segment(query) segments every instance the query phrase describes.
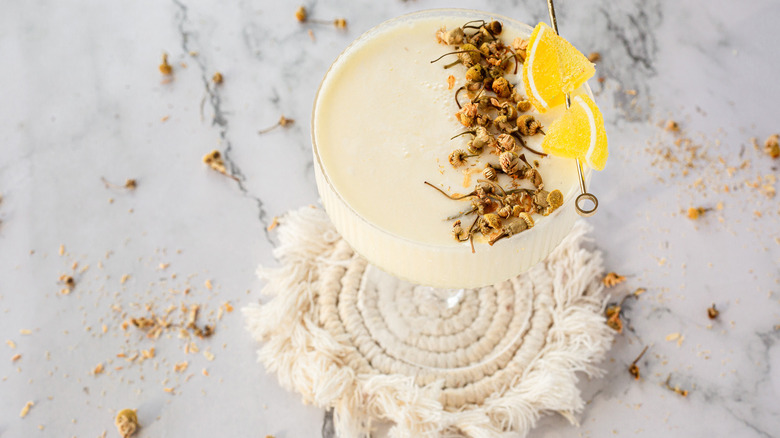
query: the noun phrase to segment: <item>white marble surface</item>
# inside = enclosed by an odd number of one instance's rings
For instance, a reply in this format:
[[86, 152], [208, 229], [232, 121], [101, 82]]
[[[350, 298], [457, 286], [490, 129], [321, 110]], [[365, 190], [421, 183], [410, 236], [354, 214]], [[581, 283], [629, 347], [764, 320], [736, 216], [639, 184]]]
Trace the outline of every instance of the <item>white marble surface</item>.
[[[143, 305], [202, 304], [206, 317], [227, 300], [236, 308], [260, 298], [255, 265], [272, 263], [273, 233], [264, 232], [271, 219], [294, 207], [317, 202], [311, 162], [308, 120], [314, 93], [329, 64], [350, 41], [375, 24], [405, 12], [447, 5], [496, 11], [532, 23], [546, 18], [545, 1], [358, 1], [306, 2], [315, 18], [347, 17], [349, 28], [343, 32], [324, 25], [300, 26], [292, 17], [297, 3], [262, 1], [207, 2], [190, 0], [113, 2], [7, 1], [0, 2], [0, 151], [0, 385], [0, 437], [116, 435], [112, 424], [116, 409], [137, 407], [143, 427], [139, 437], [275, 436], [279, 438], [312, 437], [321, 435], [323, 412], [284, 390], [255, 363], [252, 343], [237, 312], [224, 314], [213, 337], [195, 342], [215, 356], [184, 352], [185, 341], [173, 336], [154, 341], [120, 325], [127, 317], [144, 315]], [[593, 86], [608, 125], [611, 153], [609, 167], [592, 181], [602, 206], [592, 221], [597, 247], [604, 252], [607, 268], [630, 276], [626, 283], [612, 290], [616, 298], [642, 286], [648, 292], [626, 303], [627, 328], [610, 351], [605, 379], [581, 382], [588, 404], [577, 429], [555, 414], [544, 418], [532, 437], [671, 436], [780, 437], [780, 225], [778, 203], [745, 183], [777, 172], [778, 164], [750, 146], [750, 137], [764, 138], [780, 129], [777, 122], [780, 2], [772, 1], [558, 1], [560, 31], [584, 51], [603, 54]], [[684, 177], [682, 163], [654, 163], [662, 146], [678, 150], [658, 124], [670, 117], [679, 121], [684, 132], [709, 158], [697, 158]], [[199, 159], [214, 147], [224, 152], [236, 182], [206, 168]], [[70, 269], [78, 261], [75, 291], [61, 296], [57, 278]], [[651, 348], [640, 364], [644, 379], [635, 382], [625, 369], [645, 344]], [[157, 68], [162, 52], [169, 52], [175, 71], [172, 82], [164, 84]], [[258, 136], [257, 130], [273, 123], [283, 114], [298, 121], [290, 128]], [[156, 357], [139, 364], [115, 356], [155, 346]], [[128, 177], [139, 181], [135, 192], [104, 188], [101, 176], [120, 184]], [[694, 223], [683, 212], [690, 206], [713, 207], [724, 204]], [[684, 399], [662, 386], [669, 374], [689, 395]], [[710, 323], [704, 310], [715, 301], [722, 314]], [[225, 83], [214, 88], [209, 79], [215, 71], [223, 72]], [[183, 374], [172, 371], [172, 364], [187, 360], [190, 366]], [[28, 400], [36, 403], [24, 419], [18, 414]], [[664, 340], [673, 332], [684, 336], [682, 343]], [[91, 374], [97, 363], [104, 363], [104, 373]]]

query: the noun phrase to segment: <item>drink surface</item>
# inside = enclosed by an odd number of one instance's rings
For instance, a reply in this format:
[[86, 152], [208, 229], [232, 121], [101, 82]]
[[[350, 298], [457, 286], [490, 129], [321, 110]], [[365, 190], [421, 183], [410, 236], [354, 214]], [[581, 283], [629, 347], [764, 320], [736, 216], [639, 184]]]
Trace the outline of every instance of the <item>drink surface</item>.
[[[458, 59], [451, 55], [436, 63], [429, 62], [454, 49], [436, 42], [435, 32], [444, 25], [449, 29], [463, 25], [470, 18], [444, 13], [401, 19], [372, 31], [347, 49], [331, 68], [320, 89], [314, 111], [313, 136], [324, 173], [340, 197], [360, 216], [371, 224], [399, 237], [423, 244], [444, 247], [470, 246], [467, 242], [457, 242], [450, 234], [451, 222], [445, 218], [471, 208], [468, 202], [451, 200], [424, 184], [426, 180], [449, 193], [467, 193], [472, 190], [486, 163], [498, 163], [498, 156], [486, 153], [467, 160], [468, 165], [455, 168], [446, 159], [454, 149], [465, 149], [469, 136], [451, 137], [466, 130], [454, 117], [458, 109], [454, 97], [455, 90], [464, 84], [462, 64], [444, 70], [444, 65]], [[574, 161], [551, 156], [543, 157], [524, 151], [529, 162], [536, 161], [547, 191], [560, 190], [566, 202], [575, 195], [577, 174]], [[505, 21], [501, 39], [508, 45], [517, 37], [528, 38], [532, 28]], [[561, 115], [563, 108], [556, 108], [544, 114], [532, 110], [528, 112], [546, 126]], [[542, 134], [525, 139], [531, 148], [541, 151]], [[533, 215], [538, 224], [555, 220], [555, 216]], [[509, 83], [523, 85], [519, 75], [508, 74]], [[491, 250], [487, 245], [478, 243], [477, 252]], [[451, 74], [457, 80], [449, 90], [448, 78]], [[511, 246], [513, 237], [495, 244]], [[460, 96], [461, 103], [468, 101], [464, 91]], [[524, 233], [543, 232], [534, 227]]]

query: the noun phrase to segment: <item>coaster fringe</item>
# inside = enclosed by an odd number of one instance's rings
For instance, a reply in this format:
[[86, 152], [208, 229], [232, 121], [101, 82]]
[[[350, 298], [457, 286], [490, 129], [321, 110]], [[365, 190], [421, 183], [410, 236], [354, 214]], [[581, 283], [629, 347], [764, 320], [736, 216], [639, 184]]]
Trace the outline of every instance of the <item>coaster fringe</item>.
[[419, 437], [436, 438], [453, 432], [474, 438], [512, 437], [525, 436], [543, 414], [558, 412], [574, 424], [584, 405], [577, 384], [580, 372], [590, 377], [600, 377], [604, 373], [596, 364], [602, 360], [612, 341], [614, 333], [605, 323], [603, 312], [604, 300], [599, 279], [604, 270], [601, 254], [583, 249], [590, 227], [579, 221], [572, 231], [546, 259], [530, 269], [525, 280], [535, 288], [550, 288], [552, 297], [552, 323], [541, 350], [507, 386], [493, 388], [493, 393], [480, 404], [465, 404], [458, 410], [444, 410], [442, 403], [443, 380], [420, 387], [412, 376], [356, 372], [346, 361], [355, 350], [348, 335], [334, 336], [321, 326], [316, 304], [320, 276], [328, 266], [348, 266], [341, 257], [332, 257], [341, 239], [322, 209], [305, 207], [284, 215], [279, 228], [279, 246], [273, 251], [281, 266], [274, 268], [259, 267], [257, 275], [268, 282], [262, 293], [273, 298], [266, 303], [250, 305], [242, 309], [248, 329], [254, 338], [263, 344], [258, 353], [258, 359], [270, 373], [275, 373], [282, 387], [300, 393], [305, 403], [334, 409], [334, 426], [339, 437], [369, 438], [375, 421], [390, 421], [396, 424], [388, 431], [392, 438]]

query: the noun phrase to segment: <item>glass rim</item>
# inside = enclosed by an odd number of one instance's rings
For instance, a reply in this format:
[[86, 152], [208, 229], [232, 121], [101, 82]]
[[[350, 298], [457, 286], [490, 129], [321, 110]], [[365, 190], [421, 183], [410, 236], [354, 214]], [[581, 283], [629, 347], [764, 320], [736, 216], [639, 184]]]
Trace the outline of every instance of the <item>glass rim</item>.
[[[509, 22], [528, 31], [529, 37], [534, 28], [527, 24], [506, 16], [468, 8], [432, 8], [411, 12], [385, 20], [365, 31], [344, 48], [329, 66], [320, 83], [315, 94], [311, 115], [310, 128], [312, 147], [315, 160], [314, 165], [318, 167], [325, 182], [341, 203], [353, 214], [365, 224], [381, 233], [391, 236], [396, 239], [418, 246], [449, 250], [460, 250], [465, 244], [461, 242], [455, 245], [444, 245], [418, 241], [395, 233], [377, 225], [367, 219], [355, 209], [346, 200], [332, 182], [321, 159], [316, 139], [315, 122], [315, 115], [318, 107], [319, 99], [323, 86], [337, 63], [357, 44], [369, 36], [385, 27], [404, 20], [416, 18], [421, 16], [447, 13], [457, 15], [475, 15]], [[573, 185], [564, 198], [565, 200], [559, 210], [566, 208], [575, 202], [579, 191], [579, 183]], [[589, 166], [583, 165], [583, 174], [586, 184], [590, 182], [592, 170]], [[527, 233], [519, 233], [503, 240], [509, 242], [527, 237]], [[581, 86], [592, 100], [593, 94], [587, 82]], [[540, 229], [546, 226], [549, 220], [544, 220], [533, 229]], [[558, 211], [544, 218], [551, 219]], [[572, 168], [576, 173], [576, 167]]]

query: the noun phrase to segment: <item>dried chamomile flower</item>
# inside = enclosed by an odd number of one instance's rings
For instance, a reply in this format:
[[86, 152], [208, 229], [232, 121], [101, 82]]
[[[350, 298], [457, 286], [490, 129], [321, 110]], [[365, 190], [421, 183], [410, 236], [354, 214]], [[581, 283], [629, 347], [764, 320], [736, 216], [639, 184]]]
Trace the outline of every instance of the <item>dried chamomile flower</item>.
[[475, 64], [466, 71], [465, 77], [467, 81], [472, 82], [480, 82], [484, 80], [486, 72], [485, 68], [480, 64]]
[[202, 161], [206, 164], [212, 169], [237, 181], [237, 177], [234, 176], [228, 173], [225, 163], [221, 156], [221, 154], [218, 150], [214, 150], [203, 156]]
[[710, 320], [711, 319], [715, 319], [719, 316], [719, 312], [716, 308], [714, 302], [707, 310], [707, 314]]
[[334, 26], [339, 29], [346, 29], [347, 25], [346, 19], [342, 18], [335, 18], [333, 22]]
[[491, 246], [503, 238], [512, 236], [528, 229], [528, 226], [526, 222], [522, 220], [517, 220], [506, 223], [502, 228], [500, 234], [493, 237], [488, 242]]
[[129, 438], [136, 432], [139, 426], [136, 411], [131, 409], [122, 409], [117, 415], [115, 419], [115, 424], [120, 435], [124, 438]]
[[504, 173], [508, 175], [513, 176], [517, 175], [520, 171], [520, 162], [519, 158], [517, 154], [513, 152], [502, 152], [499, 157], [499, 162]]
[[453, 223], [452, 234], [455, 239], [459, 241], [463, 241], [462, 236], [464, 234], [464, 230], [462, 228], [461, 222], [462, 221], [458, 220], [457, 221]]
[[544, 210], [548, 205], [547, 198], [550, 193], [544, 190], [538, 190], [533, 196], [533, 202], [537, 207], [537, 211], [540, 212]]
[[477, 47], [471, 44], [463, 44], [459, 49], [458, 58], [461, 63], [468, 68], [472, 67], [474, 65], [479, 63], [482, 56]]
[[666, 388], [674, 392], [683, 397], [685, 397], [689, 394], [687, 390], [680, 389], [679, 385], [671, 386], [670, 382], [671, 378], [671, 374], [669, 374], [665, 382], [665, 384]]
[[519, 112], [526, 112], [530, 110], [532, 106], [532, 104], [527, 100], [521, 100], [517, 102], [517, 108]]
[[519, 38], [515, 38], [512, 44], [512, 47], [520, 58], [525, 61], [528, 44], [528, 40], [524, 39], [517, 37]]
[[518, 117], [517, 122], [517, 126], [520, 133], [524, 136], [532, 136], [536, 134], [542, 132], [543, 134], [541, 123], [536, 120], [533, 116], [529, 115], [523, 115]]
[[502, 24], [498, 21], [493, 21], [484, 26], [492, 35], [499, 35], [502, 31]]
[[497, 213], [501, 218], [506, 218], [512, 215], [512, 207], [508, 205], [505, 205], [498, 210]]
[[456, 117], [460, 123], [465, 126], [470, 127], [474, 125], [478, 112], [478, 108], [476, 104], [470, 102], [465, 104], [464, 104], [462, 108], [456, 113]]
[[780, 155], [780, 134], [774, 134], [766, 139], [764, 146], [764, 152], [772, 158], [777, 159]]
[[618, 274], [614, 272], [608, 272], [602, 280], [602, 282], [606, 287], [610, 288], [622, 283], [626, 280], [626, 277]]
[[485, 169], [483, 169], [482, 173], [485, 178], [492, 181], [496, 179], [497, 175], [496, 171], [492, 166], [488, 165]]
[[696, 220], [698, 219], [708, 211], [710, 210], [709, 208], [695, 207], [690, 207], [687, 212], [687, 217], [692, 220]]
[[511, 87], [508, 81], [502, 77], [493, 80], [492, 89], [499, 97], [504, 98], [508, 98], [511, 94]]
[[479, 183], [475, 188], [474, 192], [478, 198], [483, 199], [487, 199], [489, 195], [494, 194], [494, 187], [487, 183]]
[[223, 79], [224, 81], [223, 75], [219, 72], [217, 72], [213, 75], [212, 80], [213, 82], [218, 85], [223, 83]]
[[480, 151], [485, 147], [496, 146], [496, 140], [488, 131], [485, 127], [481, 126], [477, 126], [474, 132], [474, 137], [468, 144], [468, 148], [471, 153], [476, 153]]
[[526, 212], [522, 212], [517, 216], [525, 222], [528, 228], [532, 228], [533, 227], [535, 223], [532, 217]]
[[159, 70], [162, 74], [167, 76], [172, 74], [173, 70], [171, 65], [168, 62], [168, 54], [163, 52], [162, 57], [162, 61], [160, 65], [159, 66]]
[[605, 314], [607, 320], [606, 322], [608, 326], [619, 333], [622, 333], [623, 327], [623, 323], [620, 316], [621, 307], [617, 305], [612, 305], [607, 307]]
[[598, 52], [592, 52], [588, 55], [588, 59], [591, 63], [595, 63], [600, 61], [601, 59], [601, 54]]
[[125, 189], [129, 191], [135, 190], [137, 187], [137, 180], [131, 178], [127, 179], [123, 185], [113, 184], [103, 177], [100, 177], [102, 181], [106, 187], [106, 188], [110, 188]]
[[477, 156], [477, 154], [469, 154], [463, 150], [459, 149], [452, 152], [449, 156], [449, 163], [455, 167], [459, 167], [465, 163], [466, 158]]
[[300, 6], [296, 9], [295, 13], [295, 17], [298, 22], [304, 22], [307, 20], [308, 14], [306, 9], [304, 6]]
[[516, 147], [516, 142], [514, 137], [508, 134], [500, 134], [496, 139], [497, 141], [498, 149], [503, 152], [513, 152]]
[[503, 115], [498, 115], [493, 121], [494, 126], [500, 131], [506, 133], [512, 133], [515, 129], [515, 125], [509, 120], [507, 116]]
[[529, 180], [533, 184], [535, 188], [539, 189], [543, 189], [544, 185], [543, 180], [540, 173], [535, 169], [530, 167], [526, 167], [523, 172], [523, 179]]
[[273, 130], [274, 129], [278, 127], [283, 127], [283, 128], [291, 125], [294, 124], [294, 120], [292, 119], [287, 118], [283, 115], [281, 115], [279, 121], [278, 119], [277, 123], [267, 128], [261, 129], [263, 130], [258, 131], [258, 134], [263, 134]]
[[643, 356], [648, 349], [648, 346], [645, 346], [644, 348], [634, 361], [632, 363], [629, 367], [628, 372], [636, 379], [634, 380], [639, 380], [640, 378], [640, 372], [639, 368], [637, 364], [638, 362]]
[[490, 200], [486, 199], [472, 199], [471, 203], [474, 211], [481, 215], [485, 214], [487, 209], [491, 204]]
[[518, 115], [518, 111], [515, 105], [508, 101], [505, 101], [497, 105], [495, 105], [498, 109], [500, 114], [506, 116], [508, 120], [513, 120], [517, 119]]
[[63, 283], [67, 288], [72, 290], [75, 286], [76, 285], [75, 281], [73, 277], [69, 275], [62, 275], [59, 277], [59, 281]]
[[550, 214], [558, 208], [563, 205], [563, 196], [561, 191], [556, 189], [551, 192], [547, 195], [547, 207], [544, 213], [545, 216]]
[[442, 27], [439, 31], [436, 32], [436, 36], [437, 42], [442, 43], [449, 45], [458, 45], [463, 43], [465, 35], [463, 29], [459, 27], [453, 29], [449, 31], [446, 30], [446, 27]]
[[679, 132], [680, 130], [679, 124], [676, 121], [672, 120], [668, 120], [664, 128], [666, 131], [673, 132]]
[[488, 213], [483, 216], [483, 218], [486, 224], [491, 228], [497, 230], [501, 228], [501, 218], [495, 213]]

